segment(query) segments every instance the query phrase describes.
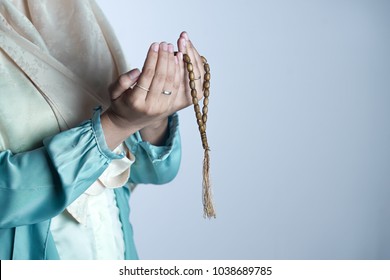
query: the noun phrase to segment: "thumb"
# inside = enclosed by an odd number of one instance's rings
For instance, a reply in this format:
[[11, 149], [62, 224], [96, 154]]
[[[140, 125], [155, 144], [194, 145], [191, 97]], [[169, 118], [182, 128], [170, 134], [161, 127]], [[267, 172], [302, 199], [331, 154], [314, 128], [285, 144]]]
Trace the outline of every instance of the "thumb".
[[109, 86], [109, 89], [110, 97], [112, 101], [117, 99], [118, 98], [133, 85], [136, 83], [141, 73], [139, 69], [132, 69], [132, 70], [119, 76], [119, 78], [113, 83]]

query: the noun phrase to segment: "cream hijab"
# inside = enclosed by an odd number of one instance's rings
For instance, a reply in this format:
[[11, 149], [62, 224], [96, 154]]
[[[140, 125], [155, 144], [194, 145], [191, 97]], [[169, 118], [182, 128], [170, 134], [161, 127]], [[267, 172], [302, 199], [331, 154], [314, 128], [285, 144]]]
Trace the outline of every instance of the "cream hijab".
[[[59, 130], [65, 130], [76, 125], [83, 120], [90, 118], [93, 108], [100, 105], [104, 108], [109, 105], [109, 100], [107, 88], [110, 83], [128, 68], [118, 43], [111, 28], [97, 4], [92, 0], [0, 0], [0, 99], [0, 151], [9, 148], [15, 152], [22, 151], [37, 145], [44, 137]], [[47, 123], [46, 128], [36, 129], [26, 132], [30, 128], [24, 123], [31, 121], [34, 127], [34, 118], [41, 118], [37, 123], [45, 122], [45, 118], [50, 114], [55, 116], [55, 125]], [[50, 112], [43, 112], [38, 108], [31, 108], [32, 104], [38, 103], [38, 99], [50, 106]], [[15, 138], [23, 136], [25, 142], [21, 145], [14, 145]], [[16, 131], [19, 125], [25, 128], [24, 131]], [[23, 104], [29, 102], [28, 106]]]

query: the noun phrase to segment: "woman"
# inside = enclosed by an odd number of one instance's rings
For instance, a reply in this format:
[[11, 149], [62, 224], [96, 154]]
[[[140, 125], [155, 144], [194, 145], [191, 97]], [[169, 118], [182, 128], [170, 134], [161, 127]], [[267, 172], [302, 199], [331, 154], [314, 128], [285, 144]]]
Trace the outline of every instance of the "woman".
[[180, 141], [177, 116], [175, 112], [190, 105], [191, 100], [183, 62], [183, 53], [187, 53], [193, 62], [199, 89], [204, 72], [201, 67], [201, 58], [184, 31], [178, 39], [178, 52], [175, 57], [173, 44], [153, 43], [148, 51], [142, 71], [135, 69], [128, 72], [122, 53], [110, 27], [94, 1], [28, 0], [0, 0], [0, 208], [0, 259], [138, 259], [129, 218], [129, 207], [130, 185], [140, 183], [163, 184], [175, 178], [180, 162]]

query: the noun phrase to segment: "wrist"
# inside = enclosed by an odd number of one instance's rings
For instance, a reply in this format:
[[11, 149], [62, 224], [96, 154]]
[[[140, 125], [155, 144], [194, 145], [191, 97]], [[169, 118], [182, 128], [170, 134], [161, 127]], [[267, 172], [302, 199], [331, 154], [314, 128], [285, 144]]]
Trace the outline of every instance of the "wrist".
[[169, 135], [168, 126], [168, 118], [163, 118], [165, 119], [161, 120], [155, 122], [150, 125], [143, 128], [140, 131], [141, 136], [143, 140], [155, 145], [159, 146], [164, 145]]
[[166, 128], [168, 124], [168, 118], [164, 118], [164, 119], [156, 121], [145, 127], [142, 129], [157, 130], [162, 128]]
[[130, 126], [122, 120], [114, 113], [109, 109], [102, 113], [100, 117], [102, 128], [107, 145], [111, 150], [113, 150], [132, 134], [136, 132], [138, 129]]

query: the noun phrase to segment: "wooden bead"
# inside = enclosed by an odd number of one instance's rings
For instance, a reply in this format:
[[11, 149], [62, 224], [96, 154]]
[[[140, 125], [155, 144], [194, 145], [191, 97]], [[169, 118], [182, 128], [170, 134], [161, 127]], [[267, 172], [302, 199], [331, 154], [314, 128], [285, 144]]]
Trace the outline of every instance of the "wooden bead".
[[205, 65], [207, 63], [207, 59], [203, 56], [201, 56], [202, 61]]
[[209, 97], [210, 93], [209, 89], [204, 89], [203, 95], [206, 97]]
[[200, 112], [200, 108], [199, 104], [194, 104], [194, 108], [195, 112]]
[[206, 73], [204, 76], [204, 80], [206, 81], [210, 81], [211, 75], [210, 77], [210, 73]]
[[207, 115], [204, 114], [202, 117], [203, 123], [206, 123], [207, 121]]
[[200, 125], [199, 127], [199, 131], [202, 133], [206, 132], [205, 131], [205, 126], [204, 125]]
[[185, 55], [184, 53], [183, 58], [186, 63], [191, 63], [191, 59], [190, 58], [186, 53]]
[[206, 106], [208, 106], [209, 102], [209, 99], [207, 98], [206, 97], [203, 101], [203, 105]]
[[194, 72], [189, 72], [189, 78], [191, 81], [195, 80], [195, 77]]
[[210, 72], [210, 68], [208, 64], [205, 64], [204, 67], [204, 71], [205, 69], [206, 73], [209, 73]]
[[190, 63], [188, 63], [187, 66], [187, 71], [189, 72], [193, 72], [193, 65]]
[[196, 119], [201, 119], [202, 118], [202, 114], [200, 112], [196, 112]]
[[209, 89], [210, 87], [210, 82], [209, 81], [205, 81], [203, 86], [205, 90], [206, 89]]
[[192, 98], [193, 104], [198, 104], [198, 98], [196, 96]]
[[202, 113], [203, 111], [203, 115], [207, 115], [208, 113], [208, 107], [207, 106], [203, 106]]
[[190, 81], [190, 83], [189, 84], [191, 89], [194, 90], [195, 88], [195, 82], [194, 81]]
[[193, 97], [197, 97], [197, 90], [196, 89], [192, 89], [191, 92], [191, 96]]
[[199, 127], [203, 126], [203, 120], [201, 119], [197, 119], [197, 122]]

